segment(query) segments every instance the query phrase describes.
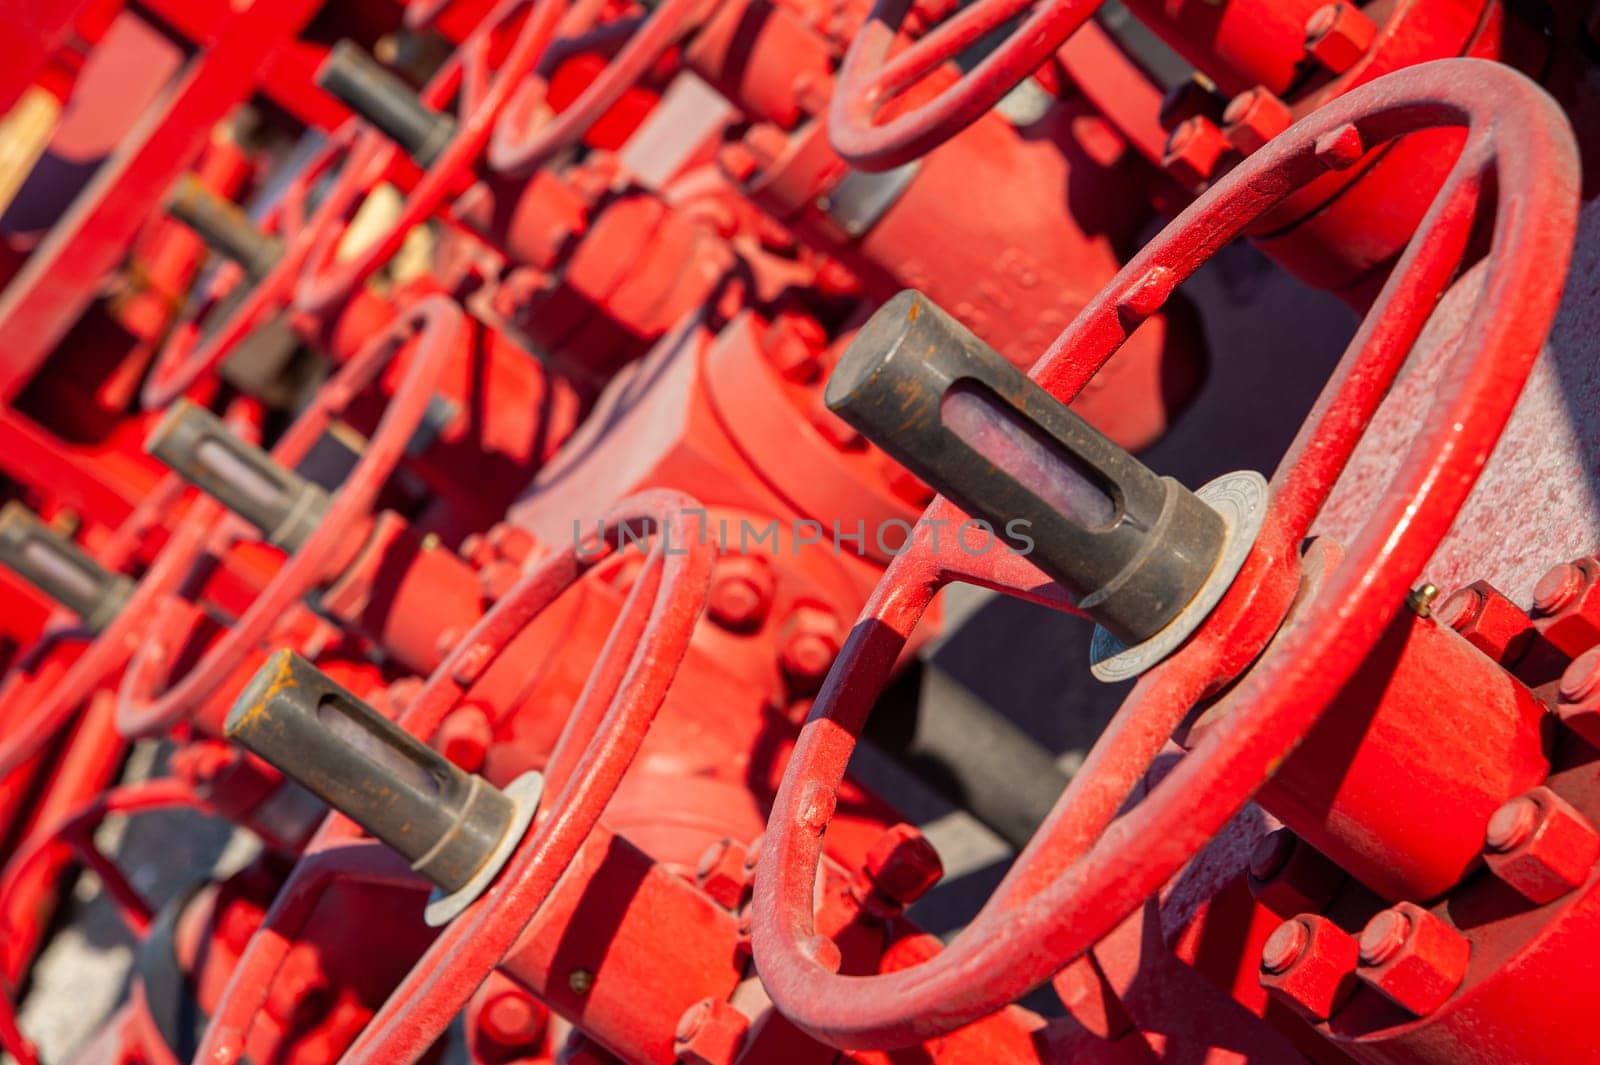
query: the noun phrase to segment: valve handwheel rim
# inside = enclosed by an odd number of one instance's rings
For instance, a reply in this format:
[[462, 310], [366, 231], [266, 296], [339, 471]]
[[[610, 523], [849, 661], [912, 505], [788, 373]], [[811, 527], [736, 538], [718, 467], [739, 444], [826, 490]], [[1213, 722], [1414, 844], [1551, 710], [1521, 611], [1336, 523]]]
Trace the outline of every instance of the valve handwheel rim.
[[[695, 533], [699, 503], [677, 491], [655, 488], [619, 502], [599, 520], [606, 537], [591, 537], [535, 563], [432, 674], [395, 721], [415, 737], [430, 737], [471, 686], [462, 676], [476, 676], [505, 651], [548, 605], [632, 541], [620, 532], [647, 523], [657, 532], [586, 684], [547, 763], [537, 818], [518, 842], [494, 879], [453, 918], [340, 1059], [341, 1065], [393, 1065], [420, 1060], [529, 925], [590, 833], [637, 753], [685, 654], [710, 588], [715, 545]], [[326, 820], [280, 893], [285, 897], [299, 897], [358, 829], [341, 815]], [[271, 915], [241, 956], [230, 989], [263, 988], [281, 957]], [[228, 1060], [216, 1054], [231, 1030], [246, 1031], [254, 1008], [248, 989], [227, 995], [215, 1011], [197, 1060]]]
[[[977, 0], [891, 58], [889, 54], [912, 0], [878, 0], [844, 57], [828, 118], [828, 134], [834, 150], [852, 165], [870, 171], [888, 170], [920, 158], [979, 119], [1063, 45], [1096, 11], [1100, 0], [1067, 0], [1039, 3], [1034, 0]], [[1020, 25], [970, 71], [929, 99], [881, 123], [878, 112], [994, 30], [1031, 10]]]
[[[199, 309], [174, 329], [162, 346], [141, 391], [140, 402], [146, 411], [166, 408], [217, 367], [254, 331], [289, 304], [297, 278], [321, 231], [328, 226], [358, 198], [359, 189], [375, 180], [368, 174], [388, 169], [388, 158], [378, 146], [362, 138], [360, 121], [352, 120], [342, 125], [285, 189], [283, 197], [266, 218], [265, 231], [284, 239], [284, 251], [267, 275], [256, 281], [223, 321], [208, 332], [201, 326], [209, 312], [225, 305], [240, 284], [250, 284], [236, 264], [228, 264], [212, 280]], [[338, 177], [313, 207], [314, 190], [331, 171]]]
[[[284, 614], [325, 576], [323, 570], [357, 520], [370, 513], [380, 490], [424, 416], [439, 379], [459, 347], [465, 315], [450, 298], [436, 295], [422, 298], [403, 311], [321, 387], [314, 402], [302, 413], [273, 450], [274, 459], [291, 466], [311, 447], [326, 424], [400, 352], [412, 348], [404, 373], [367, 447], [333, 498], [320, 524], [284, 562], [243, 614], [179, 680], [172, 681], [173, 659], [187, 630], [186, 600], [181, 593], [190, 566], [178, 566], [164, 572], [156, 594], [150, 637], [138, 644], [118, 691], [117, 726], [129, 738], [158, 734], [202, 704], [224, 683], [245, 656], [268, 638]], [[222, 536], [239, 519], [208, 499], [184, 518], [173, 535], [176, 542], [203, 544]]]
[[[342, 239], [364, 197], [356, 197], [346, 209], [319, 230], [302, 263], [293, 303], [306, 313], [325, 314], [343, 303], [398, 251], [410, 232], [435, 214], [458, 189], [458, 181], [470, 171], [489, 140], [493, 128], [516, 86], [529, 75], [551, 45], [567, 0], [502, 0], [423, 89], [421, 101], [430, 108], [442, 107], [458, 94], [459, 121], [448, 143], [408, 192], [400, 211], [382, 233], [353, 254], [340, 258]], [[493, 33], [527, 10], [512, 46], [497, 69], [489, 68], [495, 52]], [[361, 140], [400, 152], [382, 133], [370, 129]]]
[[[526, 177], [553, 159], [556, 154], [578, 143], [588, 131], [679, 42], [699, 25], [708, 0], [663, 0], [630, 36], [619, 52], [565, 109], [550, 116], [546, 109], [549, 81], [536, 70], [518, 86], [494, 126], [485, 156], [490, 168], [503, 176]], [[573, 11], [582, 18], [564, 29], [580, 32], [590, 29], [598, 17], [600, 5], [591, 0], [579, 0], [587, 6]]]
[[[1554, 317], [1575, 231], [1578, 196], [1577, 148], [1561, 109], [1532, 82], [1497, 63], [1450, 58], [1374, 80], [1301, 121], [1218, 183], [1147, 245], [1056, 341], [1031, 376], [1060, 401], [1069, 401], [1137, 326], [1213, 253], [1297, 187], [1389, 140], [1427, 127], [1466, 127], [1466, 147], [1279, 467], [1261, 534], [1232, 587], [1189, 641], [1139, 682], [1006, 879], [962, 935], [931, 961], [885, 975], [840, 977], [831, 943], [816, 934], [811, 907], [822, 838], [856, 737], [904, 642], [939, 588], [955, 579], [1062, 606], [1065, 594], [1019, 556], [977, 559], [931, 548], [927, 521], [911, 549], [893, 562], [860, 617], [802, 731], [773, 808], [755, 882], [753, 944], [757, 967], [780, 1012], [821, 1041], [853, 1049], [902, 1047], [950, 1032], [1012, 1002], [1094, 944], [1198, 852], [1271, 774], [1369, 652], [1454, 519], [1504, 427]], [[1434, 394], [1436, 406], [1339, 566], [1263, 654], [1296, 593], [1301, 543], [1464, 254], [1483, 188], [1499, 188], [1482, 294]], [[1148, 797], [1120, 818], [1118, 812], [1160, 748], [1198, 699], [1238, 676], [1215, 723]], [[961, 513], [941, 497], [928, 514], [960, 521]]]

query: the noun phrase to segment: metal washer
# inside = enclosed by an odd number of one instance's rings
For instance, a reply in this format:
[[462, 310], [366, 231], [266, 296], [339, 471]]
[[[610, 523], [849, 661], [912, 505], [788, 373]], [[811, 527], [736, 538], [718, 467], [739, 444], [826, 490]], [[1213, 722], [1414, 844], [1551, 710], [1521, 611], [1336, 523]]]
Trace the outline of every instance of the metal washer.
[[1101, 682], [1114, 683], [1136, 677], [1171, 655], [1200, 625], [1228, 590], [1253, 546], [1265, 518], [1269, 496], [1268, 481], [1256, 471], [1246, 470], [1225, 474], [1197, 490], [1196, 495], [1224, 518], [1225, 532], [1222, 551], [1207, 581], [1177, 616], [1170, 623], [1145, 641], [1128, 647], [1102, 627], [1096, 626], [1090, 648], [1091, 673]]
[[511, 822], [498, 845], [469, 882], [448, 895], [436, 888], [431, 894], [424, 912], [424, 922], [430, 927], [440, 927], [459, 915], [489, 887], [511, 856], [531, 825], [543, 795], [544, 779], [540, 772], [530, 771], [513, 780], [504, 790], [506, 795], [513, 800], [515, 813]]

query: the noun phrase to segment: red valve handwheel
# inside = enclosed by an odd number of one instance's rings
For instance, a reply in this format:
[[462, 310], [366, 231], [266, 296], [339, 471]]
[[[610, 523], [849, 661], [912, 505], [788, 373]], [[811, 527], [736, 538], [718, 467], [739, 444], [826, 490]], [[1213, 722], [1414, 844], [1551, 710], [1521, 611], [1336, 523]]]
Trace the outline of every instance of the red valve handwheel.
[[[420, 99], [431, 108], [443, 108], [455, 99], [459, 123], [448, 146], [410, 189], [396, 219], [380, 235], [346, 258], [340, 258], [340, 244], [363, 198], [355, 197], [328, 225], [320, 228], [302, 265], [301, 276], [295, 291], [295, 306], [308, 313], [325, 314], [347, 300], [359, 286], [394, 255], [412, 229], [432, 216], [448, 198], [460, 191], [459, 183], [478, 159], [514, 87], [527, 77], [549, 46], [568, 0], [502, 0], [425, 86]], [[501, 32], [526, 12], [515, 38], [502, 58]], [[399, 151], [375, 130], [363, 138]]]
[[[560, 152], [580, 141], [592, 127], [678, 43], [699, 24], [708, 5], [706, 0], [662, 0], [631, 34], [619, 52], [565, 109], [552, 114], [547, 107], [549, 82], [536, 70], [518, 86], [494, 127], [485, 157], [494, 172], [513, 177], [527, 177]], [[592, 28], [603, 6], [603, 0], [580, 0], [563, 26], [564, 36], [572, 36]]]
[[[631, 536], [618, 543], [619, 529], [649, 525], [656, 533], [588, 682], [568, 716], [545, 769], [544, 801], [533, 825], [491, 887], [445, 928], [340, 1061], [342, 1065], [405, 1065], [423, 1056], [527, 927], [593, 828], [639, 749], [682, 660], [708, 592], [715, 546], [698, 536], [699, 504], [678, 492], [652, 489], [619, 503], [601, 519], [607, 539], [590, 538], [543, 559], [499, 601], [432, 676], [397, 721], [415, 736], [430, 737], [464, 694], [463, 662], [477, 675], [566, 590], [609, 557], [637, 542]], [[282, 941], [270, 916], [243, 956], [196, 1059], [220, 1063], [236, 1061], [252, 1016], [260, 1009], [281, 956]], [[279, 897], [303, 896], [302, 881], [317, 873], [357, 831], [346, 819], [335, 817], [326, 822]]]
[[[310, 449], [328, 426], [401, 350], [411, 351], [401, 380], [365, 450], [335, 495], [320, 525], [283, 565], [230, 629], [207, 649], [201, 660], [174, 684], [169, 677], [192, 615], [181, 590], [191, 574], [186, 566], [163, 573], [151, 628], [135, 652], [119, 690], [118, 727], [128, 737], [158, 734], [209, 698], [253, 649], [262, 644], [291, 607], [316, 585], [352, 528], [371, 511], [379, 492], [423, 418], [443, 372], [462, 342], [464, 319], [459, 307], [445, 296], [427, 296], [406, 308], [323, 386], [272, 451], [276, 462], [292, 468]], [[208, 500], [185, 518], [173, 536], [218, 547], [218, 540], [238, 537], [241, 521]]]
[[[228, 263], [212, 278], [198, 311], [176, 327], [163, 346], [141, 391], [141, 402], [146, 410], [163, 409], [217, 367], [248, 335], [289, 304], [295, 282], [320, 232], [360, 200], [360, 192], [380, 180], [392, 157], [392, 148], [385, 152], [376, 142], [359, 138], [363, 125], [353, 120], [342, 126], [286, 187], [282, 198], [265, 220], [264, 229], [283, 240], [283, 257], [237, 303], [232, 300], [245, 278], [237, 264]], [[227, 307], [227, 316], [218, 324], [208, 319]], [[332, 184], [324, 191], [320, 186], [334, 173]]]
[[[175, 532], [134, 590], [124, 608], [64, 672], [35, 675], [15, 670], [0, 688], [0, 707], [27, 707], [26, 712], [13, 713], [0, 708], [0, 720], [24, 722], [19, 730], [0, 738], [0, 779], [41, 751], [92, 693], [125, 663], [146, 634], [154, 605], [173, 574], [190, 570], [203, 544], [197, 528]], [[134, 510], [95, 556], [111, 572], [120, 572], [128, 565], [148, 533], [168, 522], [186, 487], [175, 473], [163, 479]], [[231, 411], [227, 422], [240, 435], [254, 440], [258, 429], [254, 408], [241, 405]], [[74, 623], [64, 616], [42, 640], [61, 638]], [[209, 508], [208, 500], [192, 500], [190, 510]]]
[[[829, 116], [829, 138], [836, 152], [859, 169], [888, 170], [924, 155], [977, 120], [1059, 48], [1097, 10], [1100, 0], [1063, 0], [1040, 3], [1036, 0], [977, 0], [893, 57], [888, 56], [912, 0], [878, 0], [841, 64]], [[878, 113], [991, 32], [1036, 7], [1005, 40], [972, 69], [936, 95], [880, 123]]]
[[[1273, 478], [1265, 524], [1241, 573], [1215, 611], [1179, 652], [1141, 679], [1014, 868], [967, 930], [934, 960], [886, 975], [845, 978], [830, 969], [832, 943], [816, 935], [812, 913], [820, 844], [850, 752], [901, 647], [935, 592], [951, 580], [981, 584], [1027, 598], [1060, 602], [1064, 597], [1018, 556], [993, 562], [931, 547], [925, 521], [911, 551], [893, 561], [845, 645], [789, 763], [763, 845], [754, 896], [754, 955], [765, 986], [783, 1014], [819, 1038], [844, 1048], [896, 1047], [932, 1038], [983, 1017], [1039, 985], [1100, 939], [1183, 866], [1265, 782], [1374, 646], [1456, 515], [1503, 430], [1555, 313], [1575, 231], [1579, 169], [1572, 133], [1558, 106], [1530, 81], [1501, 64], [1452, 58], [1391, 74], [1324, 106], [1252, 156], [1184, 212], [1128, 264], [1058, 339], [1031, 375], [1057, 398], [1067, 402], [1178, 284], [1273, 205], [1329, 168], [1349, 165], [1374, 146], [1427, 127], [1463, 127], [1463, 152]], [[1300, 544], [1458, 265], [1486, 189], [1495, 190], [1493, 238], [1478, 298], [1401, 466], [1337, 568], [1300, 604], [1293, 623], [1277, 631], [1296, 588]], [[1197, 701], [1247, 668], [1187, 757], [1136, 808], [1116, 816], [1160, 748]], [[942, 498], [931, 509], [961, 519]]]

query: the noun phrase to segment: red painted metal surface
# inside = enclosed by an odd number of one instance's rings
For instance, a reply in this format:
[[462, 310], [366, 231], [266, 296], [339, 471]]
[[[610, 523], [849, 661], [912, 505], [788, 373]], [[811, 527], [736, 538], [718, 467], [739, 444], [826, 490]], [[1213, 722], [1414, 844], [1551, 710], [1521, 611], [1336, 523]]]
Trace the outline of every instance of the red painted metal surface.
[[[88, 867], [141, 945], [126, 1000], [72, 1059], [90, 1065], [431, 1061], [457, 1018], [470, 1062], [1294, 1062], [1429, 1065], [1583, 1060], [1594, 991], [1600, 588], [1592, 488], [1594, 226], [1577, 224], [1577, 157], [1594, 139], [1576, 13], [1562, 6], [1545, 32], [1527, 11], [1473, 0], [1099, 5], [820, 3], [809, 0], [445, 0], [279, 5], [152, 2], [11, 6], [2, 102], [41, 89], [79, 109], [69, 133], [109, 158], [48, 232], [11, 239], [0, 254], [0, 489], [134, 585], [126, 607], [96, 639], [77, 632], [20, 578], [0, 580], [0, 988], [26, 987], [70, 870]], [[1228, 595], [1177, 654], [1142, 679], [990, 900], [948, 945], [922, 929], [970, 879], [946, 819], [918, 830], [870, 759], [845, 768], [886, 684], [929, 647], [953, 582], [1065, 609], [1068, 597], [1021, 556], [949, 534], [965, 518], [825, 408], [826, 379], [870, 313], [902, 286], [921, 289], [1117, 442], [1198, 468], [1236, 426], [1177, 420], [1213, 367], [1233, 371], [1242, 283], [1212, 257], [1246, 235], [1286, 269], [1370, 311], [1273, 477], [1266, 525]], [[479, 896], [440, 931], [426, 925], [422, 878], [278, 770], [221, 738], [230, 707], [266, 654], [285, 646], [490, 787], [544, 774], [538, 814]], [[287, 555], [143, 453], [147, 432], [179, 399], [224, 411], [333, 498], [309, 540]], [[103, 817], [170, 804], [249, 830], [265, 848], [244, 870], [159, 902], [135, 856], [104, 853]], [[355, 41], [456, 121], [446, 152], [422, 170], [311, 82], [338, 40]], [[184, 172], [254, 216], [283, 252], [253, 283], [157, 208]], [[85, 64], [111, 62], [117, 19], [156, 27], [190, 59], [166, 94], [126, 131]], [[126, 735], [173, 744], [166, 777], [117, 781]], [[403, 203], [352, 256], [355, 215], [388, 187]], [[31, 1023], [0, 1002], [0, 1046], [32, 1065]], [[1207, 79], [1176, 87], [1153, 36]], [[313, 127], [335, 130], [319, 151], [285, 150]], [[1141, 252], [1153, 218], [1195, 200]], [[1512, 65], [1561, 90], [1565, 114]], [[1041, 664], [1062, 651], [1029, 628]], [[1278, 405], [1274, 379], [1242, 394]], [[1304, 376], [1296, 349], [1272, 373]]]
[[[1173, 223], [1063, 335], [1033, 375], [1056, 395], [1069, 397], [1121, 345], [1131, 322], [1157, 305], [1207, 254], [1325, 168], [1352, 163], [1371, 145], [1437, 123], [1465, 126], [1469, 140], [1417, 241], [1410, 246], [1274, 480], [1272, 510], [1245, 568], [1216, 612], [1182, 652], [1143, 680], [1020, 864], [958, 943], [927, 965], [870, 981], [841, 979], [829, 967], [830, 945], [811, 929], [811, 885], [817, 849], [853, 739], [912, 627], [938, 587], [959, 578], [1027, 596], [1042, 584], [1023, 561], [1005, 558], [977, 569], [950, 547], [941, 558], [926, 545], [896, 562], [858, 622], [791, 762], [764, 848], [755, 940], [764, 979], [786, 1014], [814, 1033], [844, 1045], [905, 1046], [979, 1018], [1042, 982], [1092, 944], [1191, 857], [1267, 778], [1363, 661], [1454, 517], [1510, 414], [1556, 308], [1560, 275], [1544, 268], [1568, 258], [1576, 217], [1576, 152], [1558, 108], [1531, 85], [1495, 66], [1440, 62], [1411, 70], [1328, 105], [1275, 140]], [[1491, 175], [1501, 193], [1484, 292], [1455, 355], [1461, 363], [1437, 397], [1441, 419], [1420, 429], [1404, 466], [1307, 609], [1256, 665], [1298, 582], [1297, 548], [1461, 255], [1483, 183]], [[1247, 668], [1225, 715], [1155, 793], [1112, 826], [1117, 809], [1164, 739], [1198, 697]], [[1548, 206], [1529, 215], [1506, 206], [1550, 194]], [[1518, 108], [1515, 122], [1490, 118], [1507, 105]]]
[[[1036, 5], [1025, 0], [985, 0], [968, 6], [890, 59], [889, 54], [910, 0], [877, 3], [846, 54], [829, 117], [831, 141], [842, 156], [854, 164], [872, 170], [887, 169], [914, 160], [978, 119], [1070, 37], [1100, 6], [1093, 0]], [[988, 34], [1020, 18], [1019, 25], [1008, 31], [1005, 40], [953, 84], [939, 88], [931, 100], [908, 100], [906, 108], [893, 108], [898, 97], [909, 95], [936, 70], [950, 63]], [[877, 114], [885, 108], [901, 112], [879, 123]]]
[[45, 361], [95, 296], [96, 288], [121, 259], [129, 243], [165, 188], [193, 162], [205, 143], [211, 126], [252, 90], [258, 60], [305, 24], [318, 5], [308, 1], [252, 5], [232, 16], [199, 61], [191, 63], [158, 108], [147, 114], [0, 296], [0, 345], [8, 352], [0, 376], [0, 395], [10, 400]]
[[293, 466], [330, 422], [393, 358], [408, 352], [405, 375], [361, 457], [334, 498], [319, 527], [277, 571], [238, 620], [176, 681], [171, 674], [195, 615], [180, 595], [204, 546], [230, 534], [235, 519], [215, 506], [198, 505], [174, 534], [173, 545], [188, 545], [190, 550], [157, 581], [145, 578], [155, 598], [146, 638], [137, 646], [120, 690], [117, 726], [129, 737], [158, 734], [203, 703], [239, 669], [244, 656], [261, 645], [284, 621], [287, 612], [361, 542], [350, 530], [368, 520], [377, 495], [424, 414], [430, 396], [462, 336], [461, 314], [451, 301], [440, 297], [424, 299], [400, 311], [390, 329], [378, 334], [321, 389], [318, 401], [302, 414], [275, 447], [275, 459]]
[[[409, 190], [394, 222], [356, 253], [345, 259], [338, 254], [343, 226], [323, 225], [301, 266], [295, 297], [297, 306], [310, 313], [324, 313], [350, 298], [367, 277], [391, 258], [409, 232], [439, 209], [460, 186], [489, 139], [493, 126], [519, 80], [536, 65], [551, 41], [564, 6], [556, 0], [509, 0], [495, 7], [422, 91], [422, 102], [437, 108], [456, 98], [458, 121], [449, 144]], [[369, 133], [376, 151], [383, 138]], [[510, 48], [502, 60], [496, 54], [498, 48]], [[515, 27], [515, 36], [508, 44], [503, 40]]]

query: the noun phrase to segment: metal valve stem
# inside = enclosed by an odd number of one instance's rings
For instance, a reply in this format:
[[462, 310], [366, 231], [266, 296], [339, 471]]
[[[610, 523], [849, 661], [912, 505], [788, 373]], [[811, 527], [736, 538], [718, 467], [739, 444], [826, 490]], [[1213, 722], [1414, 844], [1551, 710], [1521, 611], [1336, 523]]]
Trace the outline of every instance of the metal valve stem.
[[846, 351], [827, 384], [827, 406], [960, 507], [980, 519], [1074, 595], [1078, 607], [1125, 644], [1142, 642], [1167, 626], [1206, 583], [1220, 557], [1228, 528], [1218, 513], [1174, 479], [1157, 475], [1043, 390], [988, 345], [920, 293], [908, 290], [891, 299], [871, 318]]
[[477, 775], [463, 771], [400, 728], [294, 652], [282, 650], [272, 655], [243, 691], [225, 721], [225, 733], [327, 802], [400, 854], [443, 892], [454, 893], [466, 888], [503, 851], [507, 835], [515, 830], [517, 811], [515, 800]]
[[191, 174], [185, 174], [179, 180], [167, 202], [166, 209], [171, 216], [192, 230], [214, 251], [239, 264], [251, 280], [258, 281], [266, 276], [281, 258], [284, 249], [281, 241], [260, 231], [236, 205], [217, 195]]
[[276, 463], [266, 452], [239, 439], [216, 415], [186, 399], [177, 400], [146, 441], [146, 450], [183, 477], [259, 529], [267, 541], [291, 553], [299, 549], [321, 521], [331, 501], [324, 489]]
[[131, 579], [107, 570], [82, 550], [75, 542], [47, 527], [21, 503], [13, 501], [0, 510], [0, 562], [55, 601], [78, 615], [86, 628], [95, 633], [102, 632], [119, 613], [132, 593], [134, 583]]
[[350, 41], [344, 40], [334, 45], [316, 75], [316, 84], [339, 99], [370, 124], [401, 147], [421, 167], [429, 167], [437, 160], [454, 136], [456, 125], [455, 120], [426, 106], [409, 86]]

